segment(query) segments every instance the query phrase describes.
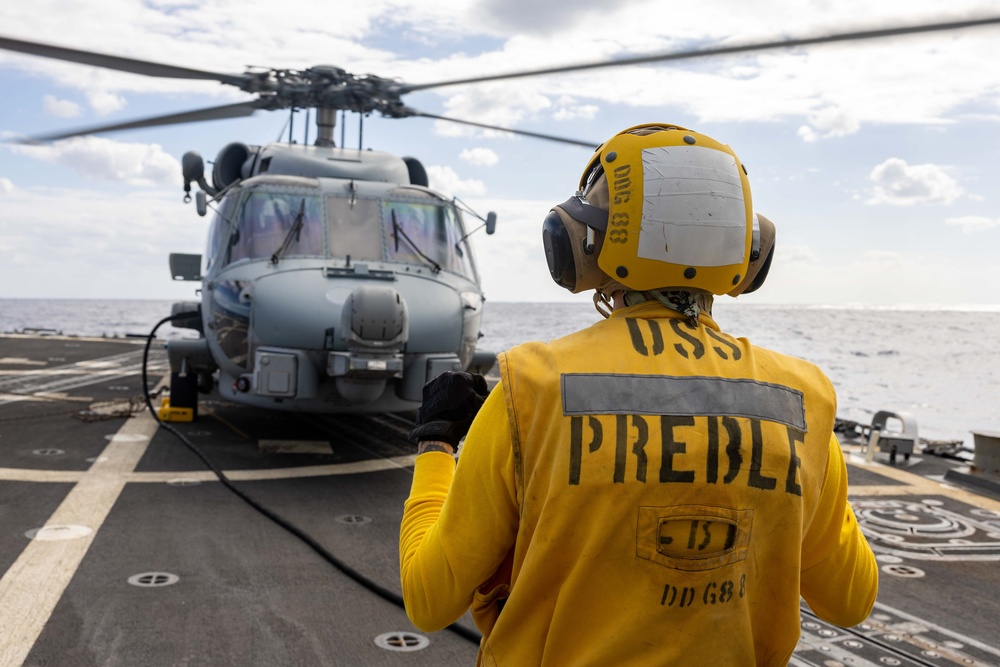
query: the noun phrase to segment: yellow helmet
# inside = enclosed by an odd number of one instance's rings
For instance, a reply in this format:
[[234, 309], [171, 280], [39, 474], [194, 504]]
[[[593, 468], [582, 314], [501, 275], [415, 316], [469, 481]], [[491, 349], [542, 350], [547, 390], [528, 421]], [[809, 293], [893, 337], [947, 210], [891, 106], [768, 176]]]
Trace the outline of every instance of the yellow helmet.
[[747, 173], [731, 148], [705, 135], [674, 125], [644, 124], [622, 131], [600, 146], [582, 175], [578, 194], [552, 209], [543, 226], [543, 241], [551, 275], [556, 282], [574, 292], [597, 288], [608, 279], [636, 291], [667, 288], [703, 290], [718, 295], [732, 293], [743, 283], [752, 257], [760, 248]]

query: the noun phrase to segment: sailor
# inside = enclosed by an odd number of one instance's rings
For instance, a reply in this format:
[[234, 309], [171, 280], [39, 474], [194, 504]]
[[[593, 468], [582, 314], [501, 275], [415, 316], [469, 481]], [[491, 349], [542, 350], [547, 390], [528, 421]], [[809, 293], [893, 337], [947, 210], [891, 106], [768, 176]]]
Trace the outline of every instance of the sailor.
[[[551, 210], [542, 227], [549, 272], [557, 283], [574, 293], [590, 290], [606, 319], [562, 339], [524, 344], [499, 355], [500, 382], [488, 396], [482, 376], [451, 372], [428, 383], [412, 438], [419, 442], [411, 493], [405, 504], [400, 537], [401, 581], [408, 616], [422, 631], [438, 631], [470, 610], [482, 634], [479, 665], [786, 665], [800, 633], [800, 595], [820, 618], [840, 626], [858, 625], [871, 612], [877, 592], [877, 564], [847, 500], [847, 474], [841, 448], [833, 433], [837, 397], [830, 382], [816, 366], [725, 334], [710, 315], [714, 296], [758, 290], [767, 275], [774, 249], [775, 225], [753, 211], [746, 170], [730, 148], [700, 133], [672, 125], [642, 125], [623, 131], [601, 145], [583, 173], [578, 194]], [[467, 432], [457, 466], [453, 454]]]

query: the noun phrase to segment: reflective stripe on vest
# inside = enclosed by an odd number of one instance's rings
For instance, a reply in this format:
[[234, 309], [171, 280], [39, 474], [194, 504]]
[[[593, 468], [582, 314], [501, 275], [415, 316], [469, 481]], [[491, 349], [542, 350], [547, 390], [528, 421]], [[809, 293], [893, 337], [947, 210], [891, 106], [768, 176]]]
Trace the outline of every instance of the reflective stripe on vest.
[[785, 386], [748, 379], [733, 379], [716, 377], [606, 374], [562, 374], [563, 415], [626, 414], [725, 416], [746, 417], [780, 423], [807, 432], [803, 392]]

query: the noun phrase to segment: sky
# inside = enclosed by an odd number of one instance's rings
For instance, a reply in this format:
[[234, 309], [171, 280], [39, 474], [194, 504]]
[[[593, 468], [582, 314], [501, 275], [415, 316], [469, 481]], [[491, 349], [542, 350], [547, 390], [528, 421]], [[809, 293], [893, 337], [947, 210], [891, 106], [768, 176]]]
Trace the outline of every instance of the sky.
[[[775, 222], [778, 233], [772, 272], [762, 290], [739, 300], [771, 304], [971, 304], [992, 308], [1000, 304], [1000, 182], [995, 164], [1000, 150], [1000, 69], [995, 64], [1000, 26], [606, 69], [417, 91], [403, 101], [424, 112], [600, 143], [626, 127], [652, 121], [689, 127], [730, 145], [748, 169], [755, 209]], [[343, 2], [232, 0], [11, 0], [0, 4], [0, 35], [211, 71], [239, 73], [250, 67], [304, 68], [324, 64], [413, 84], [660, 53], [1000, 15], [996, 2], [909, 0], [866, 1], [704, 0], [698, 3], [494, 0], [374, 0]], [[145, 77], [0, 51], [0, 273], [0, 298], [193, 299], [198, 285], [169, 279], [168, 252], [201, 253], [209, 222], [182, 202], [181, 155], [195, 149], [209, 161], [230, 141], [262, 146], [287, 135], [288, 111], [260, 112], [249, 118], [134, 130], [28, 147], [19, 138], [237, 102], [248, 95], [218, 83]], [[427, 166], [433, 188], [498, 216], [497, 232], [472, 236], [487, 299], [498, 301], [589, 301], [589, 295], [571, 295], [551, 282], [545, 264], [539, 227], [550, 207], [572, 195], [590, 150], [427, 119], [358, 118], [352, 114], [344, 122], [346, 145], [416, 156]], [[294, 121], [297, 136], [306, 123], [301, 112]]]

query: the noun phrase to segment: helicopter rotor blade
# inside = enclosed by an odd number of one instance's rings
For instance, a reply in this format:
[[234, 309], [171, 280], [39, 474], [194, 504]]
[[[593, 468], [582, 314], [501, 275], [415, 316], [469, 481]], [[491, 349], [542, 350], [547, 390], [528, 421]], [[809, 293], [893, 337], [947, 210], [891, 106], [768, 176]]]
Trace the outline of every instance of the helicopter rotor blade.
[[244, 75], [226, 74], [188, 68], [74, 49], [41, 43], [26, 41], [0, 36], [0, 49], [126, 72], [156, 77], [209, 80], [240, 86], [248, 78]]
[[408, 116], [424, 117], [482, 128], [505, 132], [546, 140], [580, 146], [591, 149], [595, 149], [601, 142], [598, 142], [577, 140], [558, 136], [508, 128], [464, 120], [411, 110]]
[[201, 121], [236, 118], [249, 116], [262, 107], [261, 101], [250, 101], [154, 117], [54, 134], [34, 136], [16, 142], [24, 144], [34, 144], [45, 143], [78, 136], [97, 134], [122, 130], [142, 128]]
[[818, 37], [768, 41], [756, 43], [674, 52], [590, 63], [475, 77], [401, 86], [401, 94], [428, 89], [456, 85], [545, 75], [631, 65], [682, 60], [702, 57], [724, 55], [839, 42], [882, 38], [921, 33], [952, 30], [1000, 24], [1000, 16], [995, 16], [971, 20], [842, 33]]

